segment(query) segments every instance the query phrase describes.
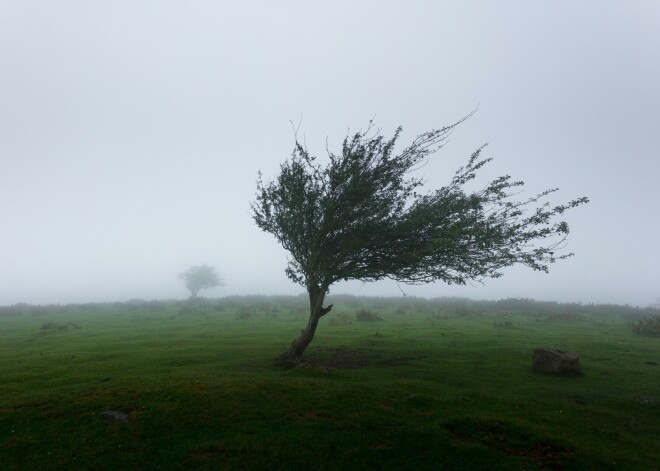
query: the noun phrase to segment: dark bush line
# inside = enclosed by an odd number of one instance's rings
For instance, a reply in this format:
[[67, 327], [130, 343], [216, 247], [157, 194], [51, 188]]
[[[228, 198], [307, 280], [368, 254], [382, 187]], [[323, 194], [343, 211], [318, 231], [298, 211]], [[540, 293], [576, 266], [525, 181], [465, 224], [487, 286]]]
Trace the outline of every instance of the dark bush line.
[[[622, 316], [635, 321], [660, 315], [660, 309], [651, 307], [643, 308], [626, 305], [566, 303], [551, 302], [520, 298], [511, 298], [494, 301], [474, 300], [455, 297], [443, 297], [428, 299], [411, 296], [399, 297], [364, 297], [344, 294], [328, 295], [327, 303], [355, 309], [375, 308], [379, 310], [391, 310], [400, 315], [411, 313], [431, 314], [442, 312], [468, 316], [486, 313], [516, 313], [558, 320], [573, 320], [585, 315], [604, 316]], [[200, 298], [193, 300], [154, 300], [132, 299], [125, 302], [72, 304], [62, 305], [32, 305], [21, 303], [9, 306], [0, 306], [0, 316], [35, 315], [70, 312], [95, 312], [120, 308], [131, 311], [143, 311], [160, 312], [170, 309], [206, 308], [217, 312], [244, 307], [255, 313], [263, 313], [274, 316], [279, 311], [294, 313], [298, 315], [307, 315], [309, 311], [307, 294], [296, 296], [267, 296], [263, 295], [231, 296], [220, 298]]]

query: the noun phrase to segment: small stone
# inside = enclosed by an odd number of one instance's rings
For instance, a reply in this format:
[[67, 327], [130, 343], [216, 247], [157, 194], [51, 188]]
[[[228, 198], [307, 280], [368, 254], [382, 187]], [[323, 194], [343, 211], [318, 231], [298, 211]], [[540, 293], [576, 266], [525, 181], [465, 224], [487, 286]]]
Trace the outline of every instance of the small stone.
[[122, 411], [110, 410], [106, 410], [100, 413], [100, 415], [104, 418], [110, 420], [120, 421], [127, 422], [129, 421], [129, 418], [128, 414]]

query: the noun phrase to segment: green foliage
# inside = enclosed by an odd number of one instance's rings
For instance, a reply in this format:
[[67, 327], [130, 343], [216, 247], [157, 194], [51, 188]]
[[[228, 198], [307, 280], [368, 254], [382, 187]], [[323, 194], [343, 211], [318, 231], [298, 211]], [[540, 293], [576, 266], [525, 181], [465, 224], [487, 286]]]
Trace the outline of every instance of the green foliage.
[[185, 283], [191, 294], [191, 298], [196, 298], [198, 293], [201, 289], [205, 289], [224, 285], [224, 282], [216, 272], [214, 267], [206, 265], [194, 266], [179, 275], [179, 276]]
[[281, 165], [280, 173], [274, 181], [265, 182], [259, 177], [257, 197], [252, 206], [254, 220], [261, 229], [274, 235], [291, 256], [286, 272], [290, 279], [307, 287], [314, 286], [324, 291], [336, 281], [355, 279], [370, 281], [388, 278], [409, 283], [425, 283], [437, 280], [464, 285], [467, 281], [500, 276], [502, 268], [518, 263], [547, 272], [548, 265], [572, 254], [558, 254], [569, 231], [567, 223], [554, 220], [567, 210], [588, 202], [584, 197], [553, 207], [542, 200], [557, 189], [547, 190], [526, 200], [518, 201], [514, 199], [523, 183], [504, 176], [494, 179], [481, 190], [469, 192], [464, 188], [489, 160], [481, 156], [483, 147], [473, 153], [464, 167], [459, 168], [447, 186], [422, 195], [418, 193], [423, 180], [409, 175], [443, 144], [457, 124], [424, 133], [397, 154], [394, 150], [402, 128], [389, 140], [378, 134], [372, 136], [371, 122], [367, 130], [345, 138], [340, 155], [329, 153], [329, 163], [322, 167], [303, 145], [297, 142], [291, 158]]

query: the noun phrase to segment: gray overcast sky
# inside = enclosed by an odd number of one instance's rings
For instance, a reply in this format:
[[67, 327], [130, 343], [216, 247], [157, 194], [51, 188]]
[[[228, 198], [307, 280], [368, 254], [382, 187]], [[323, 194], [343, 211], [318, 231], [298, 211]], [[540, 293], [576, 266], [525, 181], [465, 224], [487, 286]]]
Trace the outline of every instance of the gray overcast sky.
[[[431, 188], [443, 185], [476, 148], [488, 141], [487, 156], [495, 158], [482, 173], [482, 181], [504, 173], [526, 182], [524, 197], [557, 185], [556, 203], [587, 194], [592, 203], [571, 212], [566, 218], [572, 229], [568, 249], [577, 256], [553, 266], [549, 275], [512, 267], [499, 279], [463, 288], [438, 284], [403, 288], [409, 295], [483, 298], [528, 297], [544, 300], [652, 304], [660, 294], [659, 201], [660, 163], [657, 140], [660, 118], [660, 1], [346, 1], [316, 2], [50, 1], [0, 0], [0, 303], [57, 303], [187, 297], [187, 291], [176, 275], [191, 265], [212, 263], [227, 280], [227, 287], [202, 292], [209, 297], [227, 294], [298, 294], [303, 290], [285, 277], [286, 254], [273, 237], [257, 230], [248, 211], [259, 169], [270, 179], [294, 146], [290, 120], [299, 121], [309, 150], [324, 158], [326, 141], [337, 151], [348, 128], [360, 129], [374, 116], [386, 135], [403, 125], [402, 144], [424, 131], [452, 123], [478, 106], [478, 112], [456, 130], [449, 143], [421, 171]], [[334, 286], [332, 291], [368, 295], [400, 295], [396, 283], [351, 283]]]

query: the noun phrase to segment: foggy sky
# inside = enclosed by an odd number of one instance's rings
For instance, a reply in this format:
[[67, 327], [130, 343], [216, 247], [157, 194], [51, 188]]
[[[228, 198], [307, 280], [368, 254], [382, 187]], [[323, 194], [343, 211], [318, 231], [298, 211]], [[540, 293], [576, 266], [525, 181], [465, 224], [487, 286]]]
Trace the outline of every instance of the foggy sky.
[[478, 107], [477, 113], [456, 130], [448, 144], [419, 172], [431, 190], [449, 182], [453, 172], [482, 144], [489, 143], [485, 154], [494, 159], [481, 174], [480, 183], [503, 173], [526, 182], [523, 198], [554, 186], [561, 189], [550, 201], [560, 203], [586, 194], [592, 202], [565, 215], [572, 229], [567, 249], [577, 255], [552, 266], [549, 275], [519, 267], [507, 269], [503, 278], [463, 287], [437, 284], [409, 287], [390, 282], [338, 284], [331, 292], [371, 295], [463, 296], [480, 299], [526, 297], [547, 300], [649, 305], [660, 295], [660, 200], [657, 138], [660, 121], [660, 1], [439, 2], [435, 1], [233, 2], [117, 1], [107, 2], [2, 0], [0, 10], [0, 304], [118, 301], [134, 298], [185, 298], [188, 292], [176, 275], [192, 265], [213, 264], [226, 281], [225, 287], [200, 292], [204, 297], [237, 294], [299, 294], [303, 289], [285, 277], [286, 251], [253, 224], [249, 211], [258, 170], [271, 179], [294, 146], [290, 120], [297, 121], [309, 150], [324, 161], [326, 145], [337, 152], [348, 129], [359, 130], [373, 117], [386, 135], [403, 125], [402, 145], [424, 131], [450, 124]]

